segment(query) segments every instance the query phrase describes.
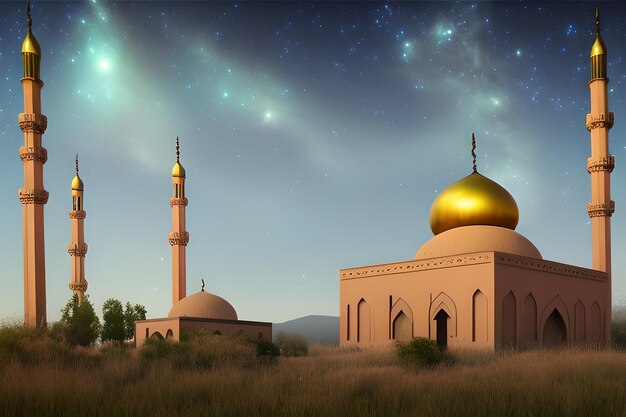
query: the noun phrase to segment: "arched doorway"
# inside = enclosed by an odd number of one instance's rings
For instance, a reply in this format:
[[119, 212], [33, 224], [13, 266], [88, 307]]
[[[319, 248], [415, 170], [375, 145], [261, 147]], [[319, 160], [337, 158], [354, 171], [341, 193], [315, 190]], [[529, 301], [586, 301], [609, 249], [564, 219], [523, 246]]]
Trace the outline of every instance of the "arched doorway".
[[412, 324], [409, 318], [405, 315], [403, 311], [401, 311], [396, 317], [393, 323], [393, 339], [400, 341], [410, 341], [413, 336], [412, 328]]
[[555, 347], [563, 345], [567, 343], [567, 329], [564, 321], [559, 311], [555, 308], [545, 323], [543, 334], [543, 344], [547, 347]]
[[443, 350], [447, 349], [448, 329], [448, 319], [451, 317], [442, 309], [435, 315], [436, 327], [436, 340], [439, 347]]

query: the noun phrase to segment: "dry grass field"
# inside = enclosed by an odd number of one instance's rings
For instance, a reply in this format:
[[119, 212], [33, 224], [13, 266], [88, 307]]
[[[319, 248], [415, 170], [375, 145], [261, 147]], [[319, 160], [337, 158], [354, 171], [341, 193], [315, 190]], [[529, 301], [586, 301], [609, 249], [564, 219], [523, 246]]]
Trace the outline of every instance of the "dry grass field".
[[419, 368], [402, 362], [393, 350], [351, 350], [311, 346], [308, 356], [260, 360], [252, 347], [232, 339], [216, 337], [201, 337], [185, 345], [160, 344], [151, 346], [142, 352], [131, 348], [75, 349], [35, 335], [7, 335], [6, 329], [0, 336], [0, 416], [386, 416], [626, 416], [626, 354], [621, 351], [575, 350], [489, 353], [485, 352], [452, 352], [444, 364], [431, 368]]

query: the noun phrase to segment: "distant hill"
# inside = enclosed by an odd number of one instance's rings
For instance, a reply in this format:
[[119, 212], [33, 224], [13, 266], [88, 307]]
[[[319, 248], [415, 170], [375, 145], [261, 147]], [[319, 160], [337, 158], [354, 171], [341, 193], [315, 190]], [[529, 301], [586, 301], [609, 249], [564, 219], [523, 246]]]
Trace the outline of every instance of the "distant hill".
[[310, 344], [339, 345], [339, 317], [318, 315], [311, 315], [280, 323], [274, 323], [272, 332], [274, 337], [282, 332], [286, 334], [298, 334], [307, 338]]

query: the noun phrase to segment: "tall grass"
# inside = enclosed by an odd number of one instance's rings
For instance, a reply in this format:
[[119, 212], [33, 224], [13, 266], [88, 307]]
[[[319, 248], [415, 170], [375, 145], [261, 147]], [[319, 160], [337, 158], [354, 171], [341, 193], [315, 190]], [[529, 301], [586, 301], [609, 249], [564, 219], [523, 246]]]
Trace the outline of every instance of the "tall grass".
[[[28, 360], [27, 349], [17, 348], [8, 354], [0, 367], [0, 416], [297, 416], [624, 416], [626, 393], [626, 354], [616, 351], [570, 349], [523, 352], [449, 352], [453, 359], [433, 368], [412, 367], [399, 359], [393, 350], [363, 350], [311, 346], [308, 356], [280, 358], [276, 363], [258, 362], [254, 348], [226, 338], [200, 337], [189, 342], [148, 346], [145, 350], [76, 350], [35, 336], [29, 340], [42, 344], [45, 360]], [[0, 328], [0, 347], [3, 338]]]

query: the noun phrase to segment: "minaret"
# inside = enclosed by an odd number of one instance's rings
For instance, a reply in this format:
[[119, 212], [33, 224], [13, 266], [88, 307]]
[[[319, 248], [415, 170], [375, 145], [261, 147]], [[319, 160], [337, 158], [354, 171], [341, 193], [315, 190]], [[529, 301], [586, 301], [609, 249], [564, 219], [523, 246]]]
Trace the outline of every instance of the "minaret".
[[590, 131], [591, 143], [591, 156], [587, 161], [587, 167], [591, 177], [591, 200], [588, 204], [588, 213], [591, 219], [592, 231], [592, 269], [608, 272], [607, 290], [605, 302], [604, 331], [604, 337], [608, 344], [610, 340], [611, 306], [611, 245], [610, 222], [611, 216], [614, 211], [614, 203], [610, 198], [610, 175], [614, 167], [614, 156], [609, 154], [608, 143], [608, 137], [609, 129], [613, 126], [614, 118], [613, 113], [608, 111], [607, 87], [608, 82], [607, 73], [607, 54], [606, 47], [600, 34], [599, 12], [596, 8], [596, 39], [591, 50], [591, 80], [589, 81], [591, 109], [590, 113], [586, 115], [586, 127]]
[[43, 166], [47, 159], [47, 151], [42, 146], [42, 136], [47, 126], [47, 119], [41, 112], [41, 91], [43, 84], [40, 78], [41, 49], [32, 32], [32, 21], [29, 1], [27, 5], [28, 31], [22, 45], [22, 54], [24, 74], [21, 80], [24, 96], [24, 112], [18, 115], [19, 126], [24, 134], [24, 146], [20, 148], [20, 157], [24, 165], [24, 187], [19, 189], [18, 193], [23, 209], [24, 293], [24, 319], [27, 326], [46, 327], [45, 259], [44, 236], [44, 207], [48, 199], [48, 192], [44, 189], [43, 176]]
[[76, 174], [71, 183], [72, 195], [72, 209], [69, 213], [72, 228], [72, 240], [68, 247], [68, 253], [70, 254], [72, 262], [72, 273], [69, 285], [69, 288], [77, 295], [79, 304], [81, 304], [84, 298], [84, 294], [87, 289], [88, 284], [84, 277], [84, 260], [88, 247], [84, 240], [84, 220], [87, 214], [83, 209], [83, 196], [84, 186], [83, 182], [79, 176], [78, 161], [78, 155], [76, 155]]
[[173, 196], [170, 200], [170, 204], [172, 208], [172, 219], [173, 231], [169, 233], [168, 238], [169, 242], [172, 247], [172, 275], [173, 297], [173, 305], [181, 299], [186, 297], [186, 248], [189, 238], [189, 234], [186, 230], [185, 217], [185, 211], [188, 201], [185, 197], [185, 170], [179, 161], [179, 140], [177, 136], [176, 143], [176, 161], [172, 170]]

